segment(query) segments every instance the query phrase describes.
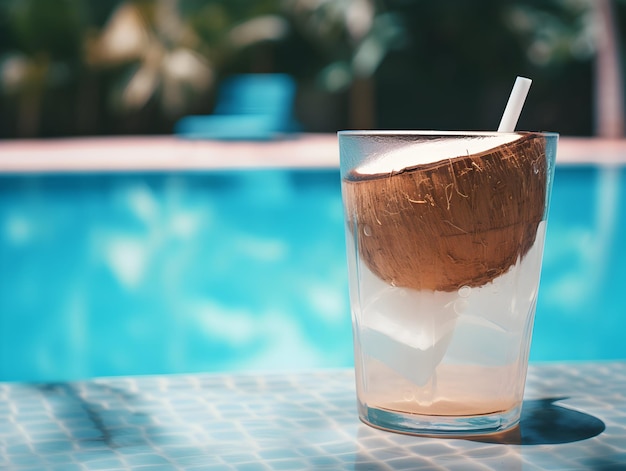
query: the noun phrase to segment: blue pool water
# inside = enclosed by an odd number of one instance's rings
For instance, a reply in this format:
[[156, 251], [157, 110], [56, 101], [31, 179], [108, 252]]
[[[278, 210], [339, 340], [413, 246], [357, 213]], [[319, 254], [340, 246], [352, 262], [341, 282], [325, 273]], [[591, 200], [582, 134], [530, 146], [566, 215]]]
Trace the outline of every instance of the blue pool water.
[[[68, 380], [95, 376], [209, 371], [278, 370], [352, 365], [352, 348], [341, 200], [338, 170], [257, 170], [151, 174], [0, 175], [0, 380]], [[543, 274], [531, 354], [531, 361], [626, 358], [626, 308], [621, 294], [626, 283], [626, 210], [626, 167], [570, 166], [557, 168], [546, 245]]]

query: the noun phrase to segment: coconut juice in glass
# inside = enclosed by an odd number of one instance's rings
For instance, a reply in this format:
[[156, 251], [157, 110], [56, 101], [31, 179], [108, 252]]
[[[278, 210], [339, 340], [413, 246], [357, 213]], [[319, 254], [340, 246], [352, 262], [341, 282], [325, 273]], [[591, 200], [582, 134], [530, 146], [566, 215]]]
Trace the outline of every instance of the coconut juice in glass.
[[540, 273], [548, 207], [558, 135], [546, 133], [340, 131], [339, 137], [354, 343], [357, 397], [360, 419], [379, 428], [408, 433], [456, 435], [493, 433], [506, 430], [519, 423]]

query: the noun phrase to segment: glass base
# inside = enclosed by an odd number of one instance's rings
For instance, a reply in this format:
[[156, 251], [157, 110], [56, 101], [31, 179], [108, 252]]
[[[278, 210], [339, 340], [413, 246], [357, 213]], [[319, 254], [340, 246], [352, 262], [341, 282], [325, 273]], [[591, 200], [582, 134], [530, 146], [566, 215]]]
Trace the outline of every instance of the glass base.
[[388, 431], [414, 435], [461, 437], [484, 435], [503, 432], [511, 429], [519, 423], [521, 412], [521, 405], [507, 411], [482, 415], [464, 416], [431, 416], [405, 413], [372, 407], [359, 404], [359, 418], [368, 425]]

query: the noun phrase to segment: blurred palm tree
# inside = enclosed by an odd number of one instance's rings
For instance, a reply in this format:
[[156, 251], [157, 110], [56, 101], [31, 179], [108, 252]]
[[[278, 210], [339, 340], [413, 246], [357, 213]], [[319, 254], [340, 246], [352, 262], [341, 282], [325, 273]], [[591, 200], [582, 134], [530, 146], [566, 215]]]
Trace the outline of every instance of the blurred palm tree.
[[[621, 137], [624, 126], [623, 82], [614, 7], [625, 4], [608, 0], [514, 0], [486, 2], [490, 10], [483, 32], [477, 18], [464, 18], [470, 8], [462, 1], [439, 3], [395, 0], [0, 0], [0, 119], [5, 132], [19, 136], [39, 136], [43, 127], [51, 135], [91, 132], [128, 132], [128, 121], [137, 120], [136, 132], [165, 131], [181, 114], [206, 110], [214, 87], [224, 74], [240, 72], [290, 72], [305, 82], [315, 75], [330, 108], [344, 92], [349, 101], [348, 127], [373, 128], [386, 103], [381, 100], [377, 111], [375, 91], [414, 86], [425, 81], [427, 86], [443, 88], [436, 75], [448, 72], [428, 68], [427, 59], [448, 53], [442, 60], [484, 70], [472, 87], [502, 79], [491, 75], [494, 56], [511, 59], [499, 69], [502, 76], [522, 66], [544, 78], [544, 94], [555, 93], [549, 79], [560, 81], [573, 64], [595, 63], [596, 134]], [[505, 38], [512, 45], [523, 44], [528, 62], [522, 65], [521, 51], [477, 55], [477, 47], [498, 48]], [[431, 120], [440, 111], [448, 121], [449, 111], [434, 105], [436, 99], [419, 108], [413, 107], [405, 121], [423, 112]], [[563, 102], [567, 87], [558, 87], [559, 98], [551, 103], [554, 117], [567, 116]], [[100, 109], [104, 95], [119, 113]], [[482, 42], [495, 20], [499, 29]], [[446, 86], [458, 79], [453, 67]], [[442, 38], [449, 49], [441, 52], [441, 42], [428, 40]], [[63, 125], [57, 125], [59, 114], [65, 114]], [[319, 100], [313, 100], [310, 108], [321, 107]], [[405, 100], [405, 89], [395, 92]]]
[[4, 0], [0, 5], [0, 14], [4, 19], [6, 28], [10, 30], [10, 42], [0, 61], [0, 88], [3, 94], [13, 99], [16, 107], [16, 134], [23, 137], [36, 136], [39, 132], [43, 101], [47, 92], [57, 89], [70, 81], [75, 71], [80, 65], [81, 8], [78, 0]]
[[353, 128], [367, 129], [375, 127], [375, 106], [374, 75], [389, 51], [402, 46], [406, 36], [401, 17], [384, 9], [381, 2], [374, 0], [286, 0], [285, 10], [303, 36], [308, 39], [325, 61], [324, 67], [319, 71], [319, 81], [326, 91], [335, 92], [349, 90], [349, 125]]
[[594, 84], [595, 134], [604, 137], [615, 138], [624, 136], [624, 82], [622, 70], [619, 35], [613, 3], [609, 0], [552, 0], [534, 5], [533, 2], [518, 3], [509, 9], [509, 20], [511, 27], [525, 38], [527, 55], [530, 61], [542, 67], [549, 67], [571, 61], [594, 59]]
[[150, 100], [155, 100], [166, 114], [178, 117], [193, 107], [199, 97], [211, 90], [226, 62], [239, 50], [261, 42], [279, 39], [286, 33], [286, 23], [281, 17], [266, 13], [276, 8], [274, 1], [253, 5], [249, 2], [162, 0], [147, 1], [136, 0], [122, 2], [113, 12], [102, 31], [89, 36], [86, 45], [87, 64], [100, 68], [117, 68], [123, 71], [113, 94], [114, 101], [123, 111], [134, 111], [144, 108]]
[[182, 21], [175, 0], [159, 0], [154, 2], [123, 2], [115, 9], [101, 32], [89, 35], [86, 42], [86, 61], [90, 66], [108, 68], [120, 66], [124, 71], [114, 91], [114, 102], [125, 111], [142, 109], [155, 96], [166, 112], [177, 113], [184, 109], [197, 93], [203, 93], [213, 84], [213, 68], [207, 59], [197, 52], [199, 39], [192, 29]]

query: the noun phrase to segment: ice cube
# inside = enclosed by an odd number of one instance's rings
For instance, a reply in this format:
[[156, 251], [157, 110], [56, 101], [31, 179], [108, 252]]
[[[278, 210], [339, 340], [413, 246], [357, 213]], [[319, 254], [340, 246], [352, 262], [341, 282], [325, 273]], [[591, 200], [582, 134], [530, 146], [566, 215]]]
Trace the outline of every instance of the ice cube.
[[365, 299], [362, 299], [361, 340], [361, 348], [363, 353], [377, 359], [416, 385], [422, 386], [427, 383], [444, 356], [452, 336], [458, 315], [453, 304], [457, 297], [454, 293], [422, 291], [391, 286], [379, 279], [363, 265], [360, 272]]
[[505, 273], [491, 282], [479, 288], [474, 288], [466, 294], [464, 299], [467, 303], [464, 315], [459, 318], [448, 351], [450, 358], [461, 364], [473, 363], [494, 366], [509, 364], [518, 360], [520, 351], [520, 345], [532, 320], [531, 316], [534, 312], [537, 296], [543, 244], [545, 232], [545, 222], [541, 222], [539, 226], [535, 243], [528, 253]]

